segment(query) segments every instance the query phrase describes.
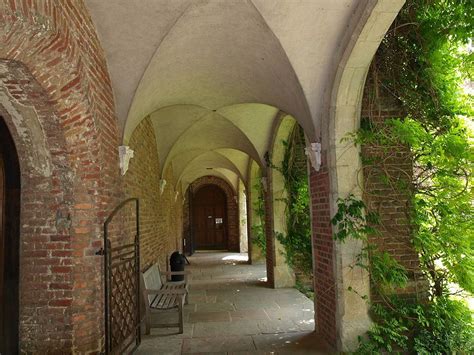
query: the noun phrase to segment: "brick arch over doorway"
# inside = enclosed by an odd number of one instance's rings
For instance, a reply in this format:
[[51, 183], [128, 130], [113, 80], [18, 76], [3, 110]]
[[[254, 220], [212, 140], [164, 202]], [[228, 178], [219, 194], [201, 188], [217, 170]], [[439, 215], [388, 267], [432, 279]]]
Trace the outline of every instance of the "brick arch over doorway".
[[[18, 153], [21, 174], [20, 251], [20, 298], [19, 331], [22, 342], [32, 344], [37, 339], [46, 336], [50, 339], [50, 344], [62, 348], [67, 341], [71, 341], [72, 332], [57, 333], [57, 328], [71, 323], [72, 312], [67, 308], [72, 298], [73, 279], [71, 275], [72, 262], [71, 255], [72, 242], [71, 217], [74, 204], [72, 193], [74, 175], [66, 159], [60, 155], [68, 149], [62, 131], [58, 129], [59, 119], [52, 107], [45, 92], [23, 65], [17, 62], [0, 61], [0, 115], [5, 122], [12, 137]], [[37, 307], [46, 307], [48, 314], [41, 316], [37, 311]]]
[[[101, 245], [101, 223], [122, 192], [119, 177], [117, 145], [119, 141], [111, 86], [102, 49], [83, 1], [65, 2], [57, 0], [14, 1], [2, 2], [0, 14], [0, 37], [5, 40], [0, 47], [1, 69], [3, 95], [2, 114], [17, 146], [25, 189], [22, 198], [22, 221], [20, 260], [20, 352], [36, 353], [59, 352], [87, 352], [100, 351], [103, 337], [102, 259], [94, 254]], [[30, 137], [18, 121], [18, 117], [24, 117], [36, 112], [37, 117], [30, 120]], [[40, 163], [31, 168], [35, 161]]]
[[[236, 193], [228, 183], [218, 177], [210, 176], [205, 176], [196, 180], [189, 186], [188, 191], [196, 192], [202, 187], [209, 185], [215, 185], [222, 189], [226, 193], [227, 209], [228, 234], [229, 250], [235, 252], [240, 252], [239, 229], [239, 211], [237, 202], [235, 197]], [[189, 230], [190, 220], [187, 214], [184, 219], [185, 233]], [[188, 197], [190, 193], [187, 193], [186, 205], [185, 211], [189, 211], [188, 206], [190, 202]]]

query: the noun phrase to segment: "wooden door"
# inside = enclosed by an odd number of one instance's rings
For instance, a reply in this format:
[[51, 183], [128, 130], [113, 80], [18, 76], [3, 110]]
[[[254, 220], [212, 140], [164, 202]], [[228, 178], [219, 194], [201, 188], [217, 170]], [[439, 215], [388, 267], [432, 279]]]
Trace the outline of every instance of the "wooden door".
[[217, 249], [224, 250], [228, 249], [226, 211], [226, 195], [220, 188], [214, 185], [208, 185], [198, 190], [194, 195], [193, 200], [193, 221], [194, 241], [195, 249]]

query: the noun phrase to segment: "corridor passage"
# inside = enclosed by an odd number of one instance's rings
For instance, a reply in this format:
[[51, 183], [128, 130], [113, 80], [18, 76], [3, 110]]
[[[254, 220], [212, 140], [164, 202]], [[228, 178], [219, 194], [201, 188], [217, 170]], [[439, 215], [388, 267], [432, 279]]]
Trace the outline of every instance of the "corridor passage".
[[[185, 319], [184, 334], [177, 335], [177, 328], [152, 328], [151, 334], [142, 338], [142, 344], [135, 354], [185, 354], [189, 353], [214, 354], [329, 354], [313, 334], [314, 322], [313, 302], [295, 289], [270, 289], [265, 286], [265, 265], [247, 265], [247, 254], [211, 252], [199, 252], [188, 258], [191, 264], [185, 268], [191, 271], [189, 302], [185, 309]], [[169, 323], [176, 322], [176, 312], [158, 315], [162, 323], [169, 315]]]

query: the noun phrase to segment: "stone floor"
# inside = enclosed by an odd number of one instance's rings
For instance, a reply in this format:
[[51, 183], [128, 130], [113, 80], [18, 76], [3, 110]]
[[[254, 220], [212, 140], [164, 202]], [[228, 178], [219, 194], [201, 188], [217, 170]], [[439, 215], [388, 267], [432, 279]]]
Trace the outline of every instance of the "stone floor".
[[[190, 264], [186, 269], [191, 271], [190, 284], [189, 304], [185, 306], [185, 321], [184, 334], [177, 334], [177, 328], [152, 328], [151, 335], [144, 335], [140, 346], [134, 354], [319, 354], [329, 353], [314, 334], [314, 319], [313, 302], [295, 289], [270, 289], [265, 286], [266, 274], [264, 265], [247, 265], [247, 254], [227, 253], [197, 253], [189, 258]], [[160, 322], [177, 322], [176, 311], [169, 314], [159, 314]]]

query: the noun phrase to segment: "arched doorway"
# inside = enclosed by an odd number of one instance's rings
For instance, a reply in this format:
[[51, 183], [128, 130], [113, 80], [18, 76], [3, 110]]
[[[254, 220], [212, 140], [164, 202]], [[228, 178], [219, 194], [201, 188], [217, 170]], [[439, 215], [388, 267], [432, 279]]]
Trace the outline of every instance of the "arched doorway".
[[18, 158], [15, 146], [13, 140], [3, 119], [0, 116], [0, 353], [9, 354], [13, 354], [18, 353], [18, 328], [19, 306], [19, 244], [20, 210], [20, 172]]
[[226, 194], [221, 188], [215, 185], [206, 185], [200, 189], [194, 194], [192, 204], [193, 217], [194, 245], [196, 250], [228, 250], [228, 237], [226, 211]]

